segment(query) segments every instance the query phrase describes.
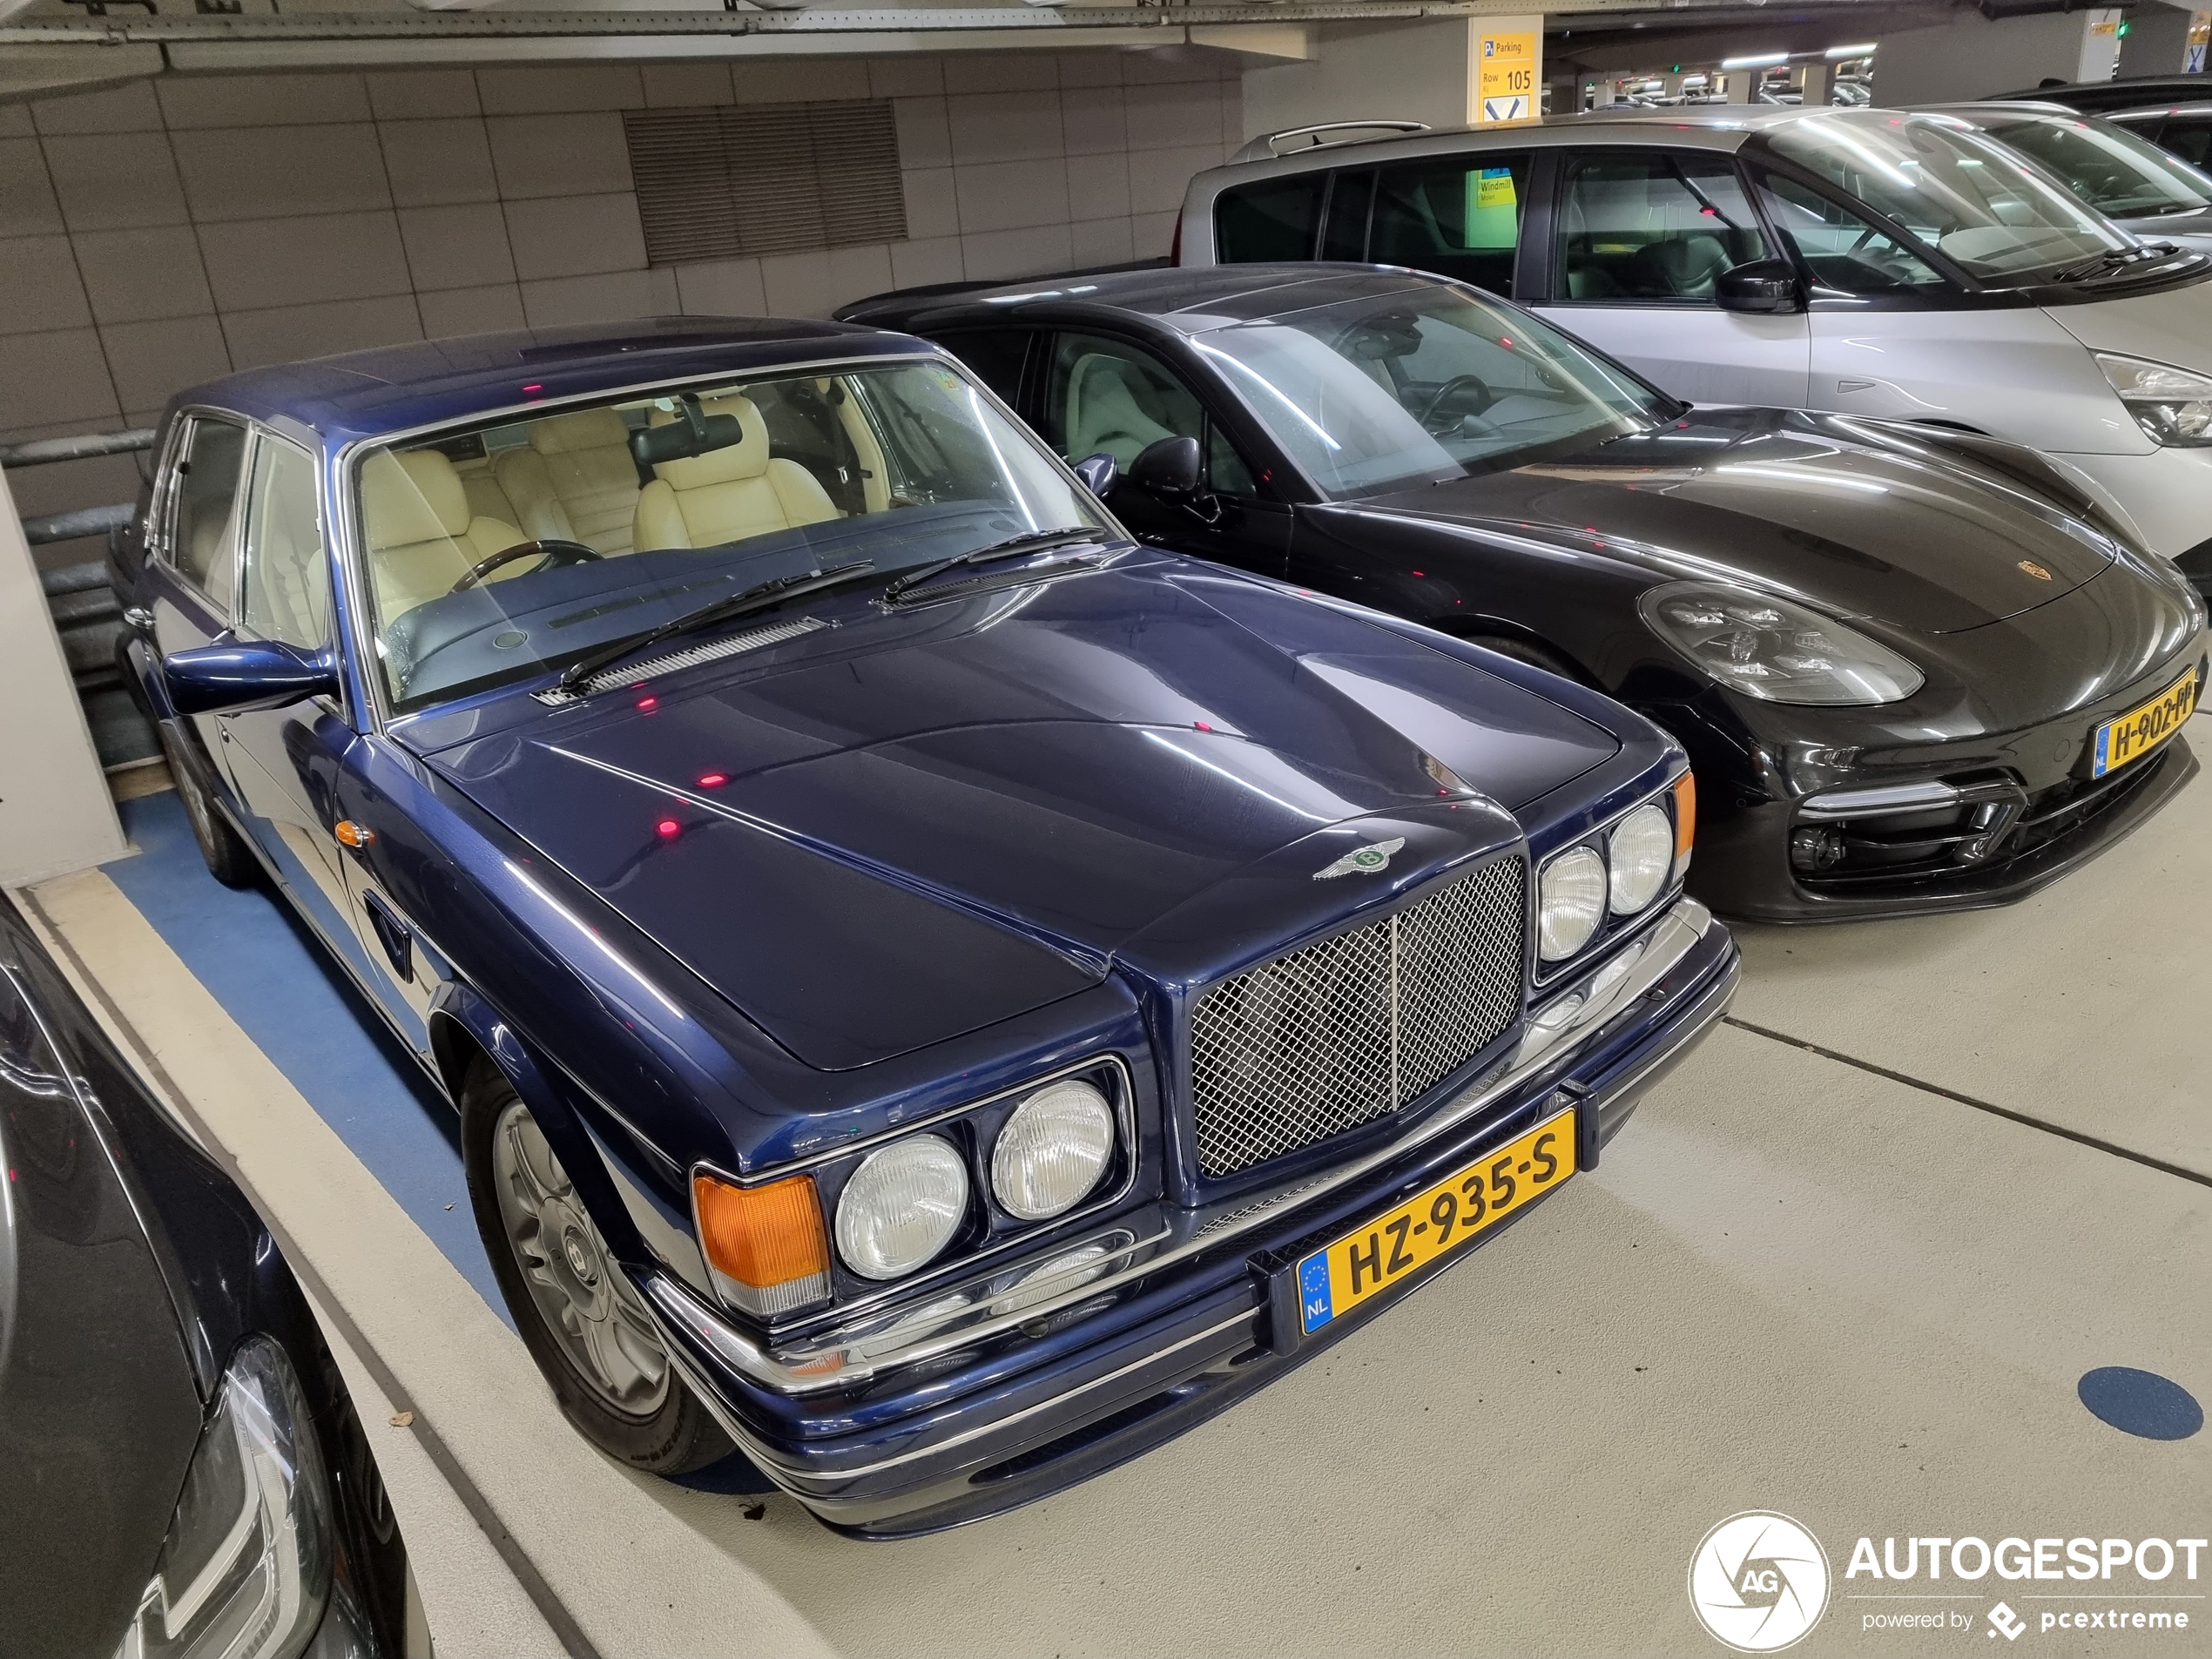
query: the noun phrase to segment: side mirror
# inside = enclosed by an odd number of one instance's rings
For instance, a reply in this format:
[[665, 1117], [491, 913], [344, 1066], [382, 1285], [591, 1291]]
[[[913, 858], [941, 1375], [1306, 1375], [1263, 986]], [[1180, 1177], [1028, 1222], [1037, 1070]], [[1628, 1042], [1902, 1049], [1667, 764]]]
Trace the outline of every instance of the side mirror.
[[1791, 314], [1804, 309], [1796, 272], [1786, 260], [1772, 259], [1743, 263], [1719, 273], [1716, 280], [1715, 297], [1721, 309], [1746, 314]]
[[1103, 500], [1115, 487], [1119, 476], [1118, 464], [1113, 455], [1103, 451], [1086, 457], [1074, 465], [1073, 470], [1094, 496]]
[[312, 653], [279, 641], [228, 639], [173, 652], [163, 658], [162, 673], [172, 704], [180, 715], [226, 714], [281, 707], [319, 694], [338, 694], [339, 682], [334, 651], [327, 647]]
[[1155, 441], [1138, 455], [1128, 473], [1128, 482], [1136, 489], [1169, 502], [1191, 502], [1199, 493], [1203, 476], [1201, 452], [1197, 439], [1188, 436], [1171, 436]]

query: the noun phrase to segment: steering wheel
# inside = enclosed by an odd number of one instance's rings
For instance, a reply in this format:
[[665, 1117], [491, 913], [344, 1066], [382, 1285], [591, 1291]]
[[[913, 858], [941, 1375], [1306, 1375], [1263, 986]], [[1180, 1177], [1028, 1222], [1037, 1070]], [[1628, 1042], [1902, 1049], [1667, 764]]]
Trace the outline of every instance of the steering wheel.
[[1480, 401], [1467, 408], [1453, 410], [1452, 418], [1482, 415], [1495, 401], [1494, 395], [1484, 381], [1473, 374], [1461, 374], [1447, 381], [1427, 402], [1418, 416], [1424, 429], [1434, 433], [1440, 429], [1436, 421], [1439, 413], [1460, 393], [1470, 390], [1479, 395]]
[[585, 544], [559, 537], [522, 542], [495, 553], [474, 564], [448, 589], [448, 594], [457, 594], [474, 587], [495, 571], [521, 559], [536, 556], [541, 558], [537, 571], [603, 558], [601, 552]]

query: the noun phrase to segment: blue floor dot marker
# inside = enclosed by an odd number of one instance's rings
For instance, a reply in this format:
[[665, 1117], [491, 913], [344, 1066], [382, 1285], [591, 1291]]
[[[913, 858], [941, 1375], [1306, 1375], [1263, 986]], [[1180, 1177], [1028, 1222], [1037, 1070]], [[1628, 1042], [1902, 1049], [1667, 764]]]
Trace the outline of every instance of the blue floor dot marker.
[[2090, 1370], [2080, 1379], [2076, 1392], [2086, 1408], [2102, 1421], [2131, 1435], [2157, 1440], [2178, 1440], [2191, 1437], [2202, 1427], [2205, 1413], [2196, 1399], [2178, 1384], [2156, 1373], [2132, 1367], [2109, 1366]]

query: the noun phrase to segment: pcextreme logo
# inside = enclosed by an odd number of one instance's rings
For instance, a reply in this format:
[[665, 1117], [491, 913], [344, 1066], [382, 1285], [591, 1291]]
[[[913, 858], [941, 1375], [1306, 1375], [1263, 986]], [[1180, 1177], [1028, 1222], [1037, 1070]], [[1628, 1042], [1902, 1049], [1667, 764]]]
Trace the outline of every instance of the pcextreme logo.
[[1689, 1595], [1695, 1615], [1712, 1637], [1739, 1652], [1769, 1654], [1788, 1648], [1804, 1637], [1818, 1621], [1829, 1600], [1830, 1568], [1823, 1548], [1811, 1532], [1794, 1520], [1771, 1512], [1749, 1511], [1727, 1518], [1710, 1531], [1697, 1547], [1689, 1570]]

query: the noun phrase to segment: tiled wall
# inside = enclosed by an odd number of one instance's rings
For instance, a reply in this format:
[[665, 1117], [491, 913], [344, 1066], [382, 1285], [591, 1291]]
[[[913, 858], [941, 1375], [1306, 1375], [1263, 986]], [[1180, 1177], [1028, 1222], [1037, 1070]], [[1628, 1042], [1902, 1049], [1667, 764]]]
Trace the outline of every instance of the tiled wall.
[[[822, 315], [843, 301], [899, 285], [1011, 277], [1164, 253], [1186, 182], [1241, 141], [1240, 82], [1227, 53], [1021, 52], [669, 66], [491, 69], [212, 78], [173, 78], [71, 98], [0, 106], [0, 441], [151, 422], [174, 390], [228, 370], [420, 337], [673, 312]], [[618, 114], [621, 109], [866, 97], [895, 99], [911, 240], [823, 252], [648, 270]], [[19, 511], [42, 514], [135, 494], [134, 462], [120, 456], [11, 472]], [[94, 556], [96, 543], [39, 549], [43, 566]]]

